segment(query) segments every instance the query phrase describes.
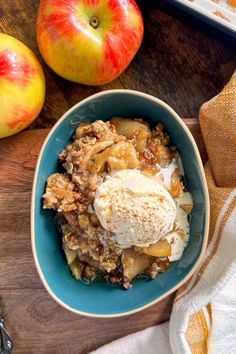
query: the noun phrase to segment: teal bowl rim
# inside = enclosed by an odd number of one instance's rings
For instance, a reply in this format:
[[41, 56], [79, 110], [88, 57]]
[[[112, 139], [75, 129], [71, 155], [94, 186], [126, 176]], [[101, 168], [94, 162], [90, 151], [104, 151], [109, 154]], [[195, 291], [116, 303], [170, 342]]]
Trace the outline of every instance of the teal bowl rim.
[[[208, 236], [210, 217], [210, 205], [208, 189], [203, 166], [198, 148], [194, 139], [190, 131], [186, 125], [176, 112], [167, 104], [161, 100], [151, 95], [134, 90], [118, 89], [108, 90], [92, 95], [76, 104], [66, 111], [49, 132], [41, 148], [38, 158], [34, 176], [31, 203], [31, 241], [33, 256], [37, 271], [42, 282], [46, 290], [55, 301], [66, 309], [77, 314], [95, 318], [113, 318], [120, 317], [136, 313], [145, 309], [157, 303], [181, 287], [191, 277], [198, 267], [202, 259], [206, 249]], [[198, 165], [200, 178], [204, 194], [205, 210], [205, 221], [203, 239], [201, 251], [198, 258], [189, 273], [177, 284], [168, 291], [154, 300], [133, 310], [116, 314], [109, 314], [103, 315], [80, 311], [73, 308], [66, 304], [55, 295], [47, 283], [40, 266], [37, 256], [35, 244], [35, 232], [34, 205], [38, 172], [42, 155], [47, 144], [53, 133], [69, 114], [82, 105], [98, 97], [101, 97], [113, 93], [118, 93], [135, 95], [152, 101], [169, 111], [172, 116], [179, 124], [189, 139], [194, 150]]]

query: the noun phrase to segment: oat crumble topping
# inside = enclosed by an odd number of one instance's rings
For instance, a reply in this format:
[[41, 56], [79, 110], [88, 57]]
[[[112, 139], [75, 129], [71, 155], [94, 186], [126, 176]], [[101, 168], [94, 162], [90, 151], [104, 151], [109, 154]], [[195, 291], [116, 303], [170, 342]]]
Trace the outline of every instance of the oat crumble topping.
[[[68, 264], [76, 280], [82, 278], [90, 282], [100, 275], [105, 276], [110, 283], [122, 285], [126, 288], [129, 288], [134, 277], [141, 274], [149, 275], [153, 279], [160, 273], [164, 271], [169, 265], [168, 257], [156, 257], [137, 251], [134, 247], [124, 250], [115, 242], [111, 232], [104, 229], [101, 225], [95, 213], [93, 206], [95, 191], [104, 180], [106, 176], [114, 170], [131, 169], [138, 169], [148, 176], [154, 176], [161, 168], [169, 165], [174, 159], [178, 158], [178, 153], [175, 147], [171, 146], [169, 137], [160, 122], [152, 131], [147, 124], [140, 119], [134, 120], [117, 118], [113, 118], [109, 121], [83, 122], [78, 125], [73, 139], [57, 157], [64, 168], [65, 173], [55, 173], [48, 177], [46, 189], [43, 199], [45, 209], [53, 209], [56, 213], [55, 219], [62, 235], [62, 244]], [[179, 171], [177, 168], [172, 176], [169, 193], [175, 198], [183, 193], [184, 187]]]

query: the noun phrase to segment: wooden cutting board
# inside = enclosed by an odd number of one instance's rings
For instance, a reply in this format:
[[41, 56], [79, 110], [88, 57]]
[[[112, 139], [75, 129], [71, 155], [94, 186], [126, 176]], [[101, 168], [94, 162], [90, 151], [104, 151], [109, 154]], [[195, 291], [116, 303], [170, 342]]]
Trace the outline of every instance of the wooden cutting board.
[[[35, 269], [31, 250], [30, 231], [30, 204], [32, 183], [36, 161], [42, 144], [49, 131], [48, 129], [26, 131], [15, 136], [0, 141], [0, 158], [1, 164], [0, 179], [0, 305], [3, 309], [6, 325], [13, 338], [15, 346], [14, 354], [52, 354], [56, 353], [71, 354], [87, 353], [92, 350], [115, 339], [167, 320], [170, 314], [174, 295], [170, 296], [153, 306], [139, 313], [122, 318], [110, 319], [95, 319], [83, 317], [69, 312], [53, 301], [44, 288]], [[200, 150], [203, 161], [206, 162], [206, 154], [197, 119], [185, 119], [186, 123], [194, 135]]]

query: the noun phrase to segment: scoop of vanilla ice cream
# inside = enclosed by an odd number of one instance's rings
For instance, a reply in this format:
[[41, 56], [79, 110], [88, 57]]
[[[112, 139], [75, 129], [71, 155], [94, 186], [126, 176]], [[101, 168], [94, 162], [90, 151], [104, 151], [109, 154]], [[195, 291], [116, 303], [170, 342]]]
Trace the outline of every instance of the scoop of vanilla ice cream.
[[193, 206], [193, 203], [191, 195], [189, 192], [185, 192], [183, 195], [175, 199], [176, 209], [176, 219], [175, 221], [176, 225], [176, 229], [168, 234], [164, 238], [171, 244], [171, 256], [168, 257], [170, 262], [179, 260], [182, 256], [184, 250], [187, 245], [189, 238], [190, 227], [188, 218], [188, 214], [182, 209], [181, 205], [189, 205]]
[[176, 217], [176, 206], [174, 201], [168, 192], [158, 181], [153, 178], [146, 176], [137, 170], [121, 170], [108, 177], [98, 188], [95, 194], [94, 208], [98, 218], [103, 228], [113, 233], [115, 241], [123, 248], [127, 248], [133, 246], [139, 246], [146, 247], [158, 241], [161, 237], [165, 235], [173, 229], [173, 225]]

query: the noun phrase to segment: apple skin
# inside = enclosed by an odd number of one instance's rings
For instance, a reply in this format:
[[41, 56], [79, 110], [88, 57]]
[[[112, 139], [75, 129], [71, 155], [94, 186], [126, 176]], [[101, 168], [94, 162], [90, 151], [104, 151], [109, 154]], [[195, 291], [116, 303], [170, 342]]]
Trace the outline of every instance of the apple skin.
[[[48, 66], [59, 75], [68, 80], [89, 85], [101, 85], [109, 82], [113, 80], [123, 72], [133, 58], [140, 46], [143, 35], [143, 22], [141, 14], [134, 0], [41, 0], [39, 7], [37, 21], [37, 39], [40, 52]], [[97, 26], [92, 22], [94, 18], [98, 21]]]
[[0, 115], [0, 138], [6, 137], [14, 134], [22, 130], [31, 124], [31, 123], [38, 115], [43, 105], [45, 97], [45, 78], [41, 66], [32, 51], [20, 41], [13, 37], [2, 33], [0, 33]]

